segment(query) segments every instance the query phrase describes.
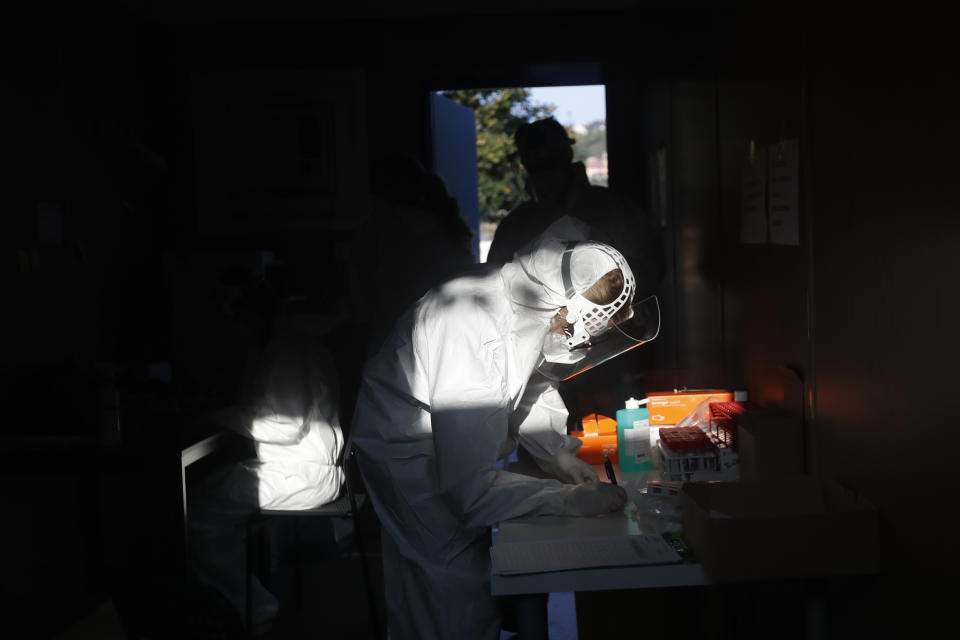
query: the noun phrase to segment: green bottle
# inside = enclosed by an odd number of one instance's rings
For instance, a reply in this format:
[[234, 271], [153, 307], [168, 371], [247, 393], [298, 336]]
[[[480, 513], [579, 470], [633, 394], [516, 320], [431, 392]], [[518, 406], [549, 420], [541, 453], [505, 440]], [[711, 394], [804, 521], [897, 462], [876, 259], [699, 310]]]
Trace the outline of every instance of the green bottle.
[[648, 409], [640, 406], [646, 402], [631, 397], [626, 401], [625, 408], [616, 412], [618, 452], [619, 466], [622, 473], [636, 473], [653, 470], [650, 442]]

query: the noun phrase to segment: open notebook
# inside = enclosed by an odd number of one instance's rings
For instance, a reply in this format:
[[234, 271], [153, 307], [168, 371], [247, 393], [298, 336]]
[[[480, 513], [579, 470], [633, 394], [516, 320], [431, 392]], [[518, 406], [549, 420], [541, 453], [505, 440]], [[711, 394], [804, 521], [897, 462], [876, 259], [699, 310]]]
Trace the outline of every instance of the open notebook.
[[672, 563], [683, 560], [663, 537], [653, 534], [601, 537], [566, 538], [497, 544], [490, 549], [494, 574], [503, 575], [557, 571], [603, 567]]

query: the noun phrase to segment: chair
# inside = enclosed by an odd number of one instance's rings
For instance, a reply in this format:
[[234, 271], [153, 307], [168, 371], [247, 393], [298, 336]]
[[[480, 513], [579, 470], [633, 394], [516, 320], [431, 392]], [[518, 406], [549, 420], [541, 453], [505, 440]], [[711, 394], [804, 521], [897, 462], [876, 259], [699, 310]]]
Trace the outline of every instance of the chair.
[[[252, 583], [255, 569], [259, 563], [259, 550], [263, 542], [261, 535], [267, 522], [273, 518], [292, 518], [297, 520], [305, 518], [345, 518], [353, 520], [354, 532], [345, 539], [345, 545], [338, 545], [337, 553], [348, 551], [355, 545], [360, 557], [364, 583], [372, 623], [376, 634], [381, 633], [371, 575], [357, 517], [367, 501], [365, 494], [355, 492], [353, 485], [355, 480], [350, 477], [360, 478], [356, 463], [357, 451], [349, 439], [344, 448], [340, 465], [344, 469], [345, 487], [340, 496], [332, 502], [312, 509], [300, 510], [272, 510], [262, 509], [251, 515], [247, 522], [246, 531], [247, 558], [246, 563], [246, 625], [249, 635], [253, 631], [253, 623]], [[300, 562], [296, 561], [295, 566], [297, 586], [297, 609], [299, 612], [301, 584]], [[296, 543], [298, 554], [300, 541], [298, 537]]]

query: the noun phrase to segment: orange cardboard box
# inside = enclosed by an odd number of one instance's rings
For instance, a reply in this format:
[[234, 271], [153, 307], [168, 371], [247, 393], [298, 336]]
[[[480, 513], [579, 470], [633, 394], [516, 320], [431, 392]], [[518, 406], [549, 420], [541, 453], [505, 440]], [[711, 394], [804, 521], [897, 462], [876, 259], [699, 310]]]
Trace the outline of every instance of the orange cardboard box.
[[579, 438], [583, 443], [577, 454], [578, 458], [589, 464], [604, 464], [604, 453], [614, 463], [618, 463], [618, 456], [617, 427], [616, 420], [603, 415], [589, 414], [581, 420], [583, 431], [571, 431], [570, 435]]
[[647, 393], [650, 426], [676, 425], [696, 409], [701, 402], [709, 398], [717, 402], [733, 401], [734, 395], [732, 391], [717, 389], [696, 389], [692, 390], [657, 392]]

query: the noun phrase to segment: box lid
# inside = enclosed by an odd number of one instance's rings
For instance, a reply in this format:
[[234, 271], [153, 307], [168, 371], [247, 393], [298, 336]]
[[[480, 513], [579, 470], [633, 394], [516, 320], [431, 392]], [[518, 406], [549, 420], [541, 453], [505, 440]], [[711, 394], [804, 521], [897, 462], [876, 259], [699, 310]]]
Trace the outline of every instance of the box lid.
[[723, 394], [732, 396], [732, 391], [724, 389], [685, 389], [681, 390], [647, 392], [646, 396], [651, 399], [656, 397], [669, 396], [673, 397], [678, 396], [699, 396]]

